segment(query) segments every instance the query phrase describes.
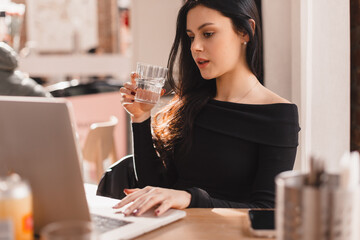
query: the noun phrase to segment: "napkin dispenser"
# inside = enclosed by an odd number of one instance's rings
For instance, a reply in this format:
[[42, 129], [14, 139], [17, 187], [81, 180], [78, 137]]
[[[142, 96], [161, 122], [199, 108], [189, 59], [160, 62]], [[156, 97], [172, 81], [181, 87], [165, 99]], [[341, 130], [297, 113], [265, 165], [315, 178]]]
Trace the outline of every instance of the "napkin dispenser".
[[344, 187], [342, 174], [330, 174], [325, 172], [323, 163], [321, 161], [311, 160], [310, 173], [304, 173], [293, 171], [283, 172], [276, 177], [276, 234], [278, 240], [358, 240], [360, 227], [359, 222], [360, 214], [359, 207], [360, 203], [359, 198], [359, 189], [358, 184], [350, 188]]

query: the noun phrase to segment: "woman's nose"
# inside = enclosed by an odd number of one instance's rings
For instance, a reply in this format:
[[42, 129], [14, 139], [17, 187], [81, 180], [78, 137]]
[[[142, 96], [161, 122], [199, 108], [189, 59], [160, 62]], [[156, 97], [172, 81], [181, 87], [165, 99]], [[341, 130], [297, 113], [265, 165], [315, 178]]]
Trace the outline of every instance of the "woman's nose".
[[203, 51], [203, 45], [199, 39], [194, 38], [194, 39], [191, 45], [191, 51], [195, 52], [199, 52]]

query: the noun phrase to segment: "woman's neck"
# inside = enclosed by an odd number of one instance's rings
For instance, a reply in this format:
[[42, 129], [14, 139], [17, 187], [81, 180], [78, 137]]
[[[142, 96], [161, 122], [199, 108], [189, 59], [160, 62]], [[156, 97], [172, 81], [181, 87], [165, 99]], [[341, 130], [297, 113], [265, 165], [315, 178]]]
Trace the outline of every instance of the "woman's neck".
[[247, 68], [242, 68], [241, 70], [235, 71], [231, 73], [228, 73], [216, 79], [216, 83], [217, 91], [215, 98], [216, 100], [234, 102], [241, 102], [259, 85], [258, 82], [259, 82], [255, 75]]

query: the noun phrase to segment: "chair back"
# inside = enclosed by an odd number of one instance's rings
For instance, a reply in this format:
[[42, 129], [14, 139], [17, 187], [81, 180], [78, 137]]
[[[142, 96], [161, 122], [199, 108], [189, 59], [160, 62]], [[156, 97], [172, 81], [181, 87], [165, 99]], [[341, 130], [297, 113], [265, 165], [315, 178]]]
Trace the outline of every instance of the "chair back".
[[104, 161], [110, 158], [110, 162], [107, 163], [110, 165], [117, 161], [116, 156], [115, 144], [114, 139], [114, 129], [118, 122], [118, 120], [115, 116], [111, 116], [109, 121], [105, 122], [91, 124], [90, 129], [86, 138], [85, 143], [82, 150], [83, 158], [91, 164], [95, 165], [96, 178], [95, 181], [98, 182], [101, 178], [105, 170], [108, 166], [104, 166]]

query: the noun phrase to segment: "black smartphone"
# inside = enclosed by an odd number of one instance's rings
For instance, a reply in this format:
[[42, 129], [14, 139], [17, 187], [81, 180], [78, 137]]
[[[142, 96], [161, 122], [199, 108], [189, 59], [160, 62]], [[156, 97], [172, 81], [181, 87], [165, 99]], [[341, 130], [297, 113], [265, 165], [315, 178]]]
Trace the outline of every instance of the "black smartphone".
[[251, 224], [250, 229], [253, 235], [257, 236], [268, 237], [275, 237], [275, 214], [274, 210], [269, 210], [251, 209], [253, 210], [249, 210], [249, 216], [250, 222]]

